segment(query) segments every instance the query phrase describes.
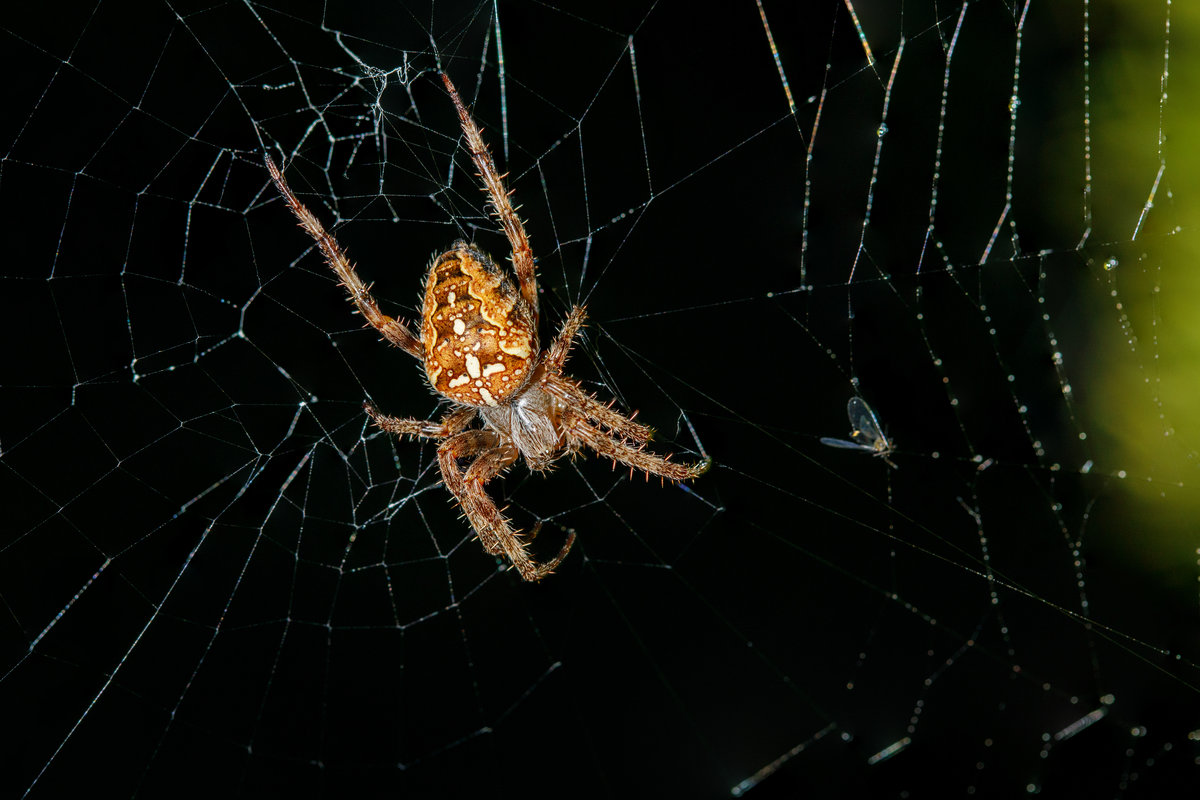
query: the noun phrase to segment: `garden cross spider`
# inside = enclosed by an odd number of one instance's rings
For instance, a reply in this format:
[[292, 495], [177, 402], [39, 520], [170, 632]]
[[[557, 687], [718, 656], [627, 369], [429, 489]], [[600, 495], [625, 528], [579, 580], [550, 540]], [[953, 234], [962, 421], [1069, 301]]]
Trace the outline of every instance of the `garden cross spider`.
[[[268, 154], [265, 162], [275, 185], [303, 229], [312, 237], [359, 311], [384, 338], [423, 363], [430, 386], [454, 406], [439, 422], [389, 416], [364, 403], [376, 426], [390, 433], [439, 440], [437, 455], [442, 478], [489, 554], [506, 557], [526, 581], [539, 581], [562, 563], [576, 536], [571, 532], [557, 556], [541, 564], [526, 549], [538, 527], [525, 536], [513, 529], [484, 486], [522, 456], [531, 471], [544, 471], [563, 454], [574, 454], [585, 448], [644, 473], [677, 482], [694, 478], [708, 470], [712, 459], [684, 465], [644, 450], [654, 431], [600, 402], [563, 373], [564, 362], [586, 316], [583, 306], [574, 306], [548, 350], [540, 351], [538, 336], [539, 307], [535, 263], [526, 233], [478, 128], [446, 73], [441, 77], [457, 112], [468, 148], [498, 220], [510, 244], [517, 283], [480, 248], [461, 240], [432, 261], [427, 274], [419, 337], [401, 321], [383, 314], [335, 239], [295, 195]], [[482, 419], [482, 428], [468, 428], [477, 416]], [[473, 459], [464, 470], [459, 459]]]

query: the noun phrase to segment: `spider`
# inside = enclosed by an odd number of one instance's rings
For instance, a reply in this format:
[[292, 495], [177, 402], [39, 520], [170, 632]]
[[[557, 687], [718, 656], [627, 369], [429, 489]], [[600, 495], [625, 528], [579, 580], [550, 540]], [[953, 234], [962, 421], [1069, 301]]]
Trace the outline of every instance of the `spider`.
[[[467, 146], [495, 215], [511, 246], [516, 283], [487, 253], [462, 239], [432, 261], [426, 279], [419, 336], [400, 321], [383, 313], [335, 239], [312, 212], [300, 202], [269, 155], [265, 158], [272, 180], [301, 227], [311, 236], [359, 311], [386, 340], [422, 362], [430, 388], [450, 402], [452, 408], [439, 422], [389, 416], [364, 402], [365, 411], [380, 429], [398, 436], [422, 437], [438, 441], [437, 457], [443, 483], [459, 505], [487, 553], [505, 557], [526, 581], [539, 582], [565, 559], [576, 538], [572, 531], [554, 559], [539, 563], [527, 549], [539, 526], [524, 534], [515, 530], [486, 491], [486, 485], [522, 457], [531, 471], [543, 472], [564, 454], [575, 455], [585, 448], [647, 474], [673, 481], [694, 479], [710, 468], [710, 457], [698, 463], [676, 463], [645, 450], [654, 431], [595, 398], [562, 372], [570, 350], [587, 317], [584, 306], [574, 306], [548, 349], [539, 351], [539, 306], [535, 262], [525, 231], [479, 129], [447, 74], [440, 77], [456, 109]], [[470, 427], [478, 417], [483, 426]]]

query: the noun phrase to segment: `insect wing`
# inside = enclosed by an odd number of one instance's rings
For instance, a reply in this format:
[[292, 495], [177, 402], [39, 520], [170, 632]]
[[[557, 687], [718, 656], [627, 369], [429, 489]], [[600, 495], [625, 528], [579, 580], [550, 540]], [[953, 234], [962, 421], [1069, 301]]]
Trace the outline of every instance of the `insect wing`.
[[851, 439], [864, 449], [875, 451], [887, 450], [889, 444], [886, 437], [881, 431], [877, 420], [872, 410], [861, 398], [853, 397], [848, 401], [847, 411], [851, 427]]
[[842, 439], [827, 437], [820, 437], [820, 443], [829, 446], [842, 449], [848, 449], [874, 451], [874, 447]]

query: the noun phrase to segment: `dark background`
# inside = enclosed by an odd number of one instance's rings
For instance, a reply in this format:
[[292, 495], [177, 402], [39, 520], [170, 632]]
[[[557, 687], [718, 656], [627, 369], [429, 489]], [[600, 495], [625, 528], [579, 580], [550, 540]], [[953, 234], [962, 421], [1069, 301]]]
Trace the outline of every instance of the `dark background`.
[[[7, 78], [0, 117], [0, 796], [53, 797], [86, 787], [121, 796], [1159, 796], [1194, 780], [1199, 756], [1196, 539], [1189, 419], [1164, 420], [1190, 373], [1175, 371], [1174, 344], [1191, 340], [1169, 307], [1193, 296], [1178, 272], [1190, 219], [1189, 155], [1172, 153], [1153, 211], [1133, 236], [1159, 163], [1159, 131], [1186, 141], [1188, 117], [1160, 113], [1159, 82], [1165, 52], [1187, 76], [1193, 27], [1178, 11], [1170, 39], [1156, 8], [1143, 25], [1105, 5], [855, 3], [876, 63], [869, 64], [843, 2], [762, 4], [778, 51], [777, 66], [754, 1], [700, 14], [690, 3], [605, 3], [601, 8], [502, 2], [503, 94], [492, 4], [49, 4], [4, 12], [0, 27]], [[490, 488], [522, 528], [541, 521], [540, 549], [551, 554], [571, 529], [579, 540], [551, 578], [528, 586], [485, 555], [438, 482], [433, 448], [370, 431], [361, 403], [395, 414], [436, 416], [438, 405], [405, 355], [360, 328], [330, 274], [269, 188], [261, 152], [283, 159], [293, 188], [335, 232], [390, 313], [411, 318], [429, 257], [460, 235], [501, 256], [508, 245], [485, 215], [438, 63], [455, 77], [523, 208], [541, 273], [544, 341], [573, 302], [586, 302], [593, 318], [570, 372], [659, 430], [656, 451], [715, 458], [710, 473], [688, 487], [661, 487], [611, 471], [605, 461], [564, 462], [545, 480], [519, 466]], [[818, 439], [849, 436], [846, 400], [860, 394], [888, 428], [899, 469]], [[1170, 426], [1173, 435], [1145, 462], [1128, 440]], [[1167, 111], [1189, 107], [1186, 77]]]

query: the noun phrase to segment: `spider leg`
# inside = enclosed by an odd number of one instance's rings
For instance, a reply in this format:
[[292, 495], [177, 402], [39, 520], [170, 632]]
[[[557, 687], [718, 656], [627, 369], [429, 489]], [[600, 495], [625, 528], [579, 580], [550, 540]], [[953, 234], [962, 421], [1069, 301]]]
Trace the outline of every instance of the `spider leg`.
[[502, 181], [503, 176], [499, 175], [487, 146], [482, 138], [481, 132], [465, 106], [449, 76], [443, 72], [442, 80], [456, 108], [469, 151], [489, 195], [494, 213], [500, 222], [512, 248], [512, 260], [523, 298], [533, 310], [536, 321], [539, 305], [538, 301], [534, 259], [523, 225], [509, 199], [509, 193]]
[[[505, 555], [526, 581], [537, 582], [552, 572], [564, 559], [574, 542], [575, 534], [571, 533], [557, 556], [546, 563], [538, 563], [527, 550], [529, 537], [525, 541], [512, 528], [486, 491], [485, 485], [515, 461], [519, 455], [517, 448], [492, 431], [469, 430], [449, 438], [438, 447], [438, 455], [444, 483], [458, 501], [488, 554]], [[479, 454], [465, 473], [458, 468], [457, 460]]]
[[569, 407], [578, 409], [589, 419], [608, 429], [611, 435], [643, 445], [652, 438], [653, 429], [632, 420], [581, 389], [575, 382], [556, 373], [549, 373], [543, 379], [542, 385], [548, 393]]
[[471, 422], [478, 412], [473, 408], [462, 408], [449, 413], [439, 422], [435, 422], [410, 418], [401, 418], [383, 414], [368, 403], [364, 403], [364, 409], [376, 426], [389, 433], [399, 436], [407, 436], [441, 439], [461, 433]]
[[299, 201], [288, 185], [284, 177], [269, 155], [265, 155], [265, 161], [273, 182], [299, 223], [315, 242], [329, 265], [340, 279], [359, 311], [371, 326], [377, 329], [385, 339], [419, 359], [424, 358], [421, 343], [403, 323], [381, 312], [368, 287], [360, 278], [333, 236], [326, 231], [317, 217]]
[[554, 373], [560, 373], [564, 366], [575, 338], [583, 326], [587, 315], [585, 306], [573, 306], [565, 322], [548, 350], [544, 362], [548, 370]]
[[617, 439], [592, 425], [583, 415], [576, 412], [568, 412], [563, 419], [563, 426], [568, 438], [576, 440], [601, 455], [643, 472], [646, 476], [655, 475], [674, 481], [681, 481], [693, 479], [705, 473], [711, 467], [711, 458], [692, 464], [670, 462], [668, 457], [657, 456], [644, 450], [644, 442], [633, 445]]
[[587, 417], [600, 424], [622, 439], [643, 443], [649, 441], [653, 434], [653, 430], [612, 409], [609, 404], [604, 404], [580, 388], [578, 384], [561, 374], [574, 340], [583, 326], [586, 318], [586, 307], [574, 306], [549, 349], [543, 362], [546, 370], [542, 385], [550, 394], [569, 406], [581, 409]]
[[[454, 436], [441, 443], [438, 449], [438, 460], [444, 484], [454, 497], [480, 540], [486, 552], [493, 555], [501, 555], [505, 553], [494, 531], [492, 523], [486, 514], [480, 514], [473, 504], [468, 500], [469, 494], [464, 472], [458, 465], [458, 459], [475, 456], [486, 449], [498, 447], [499, 438], [494, 432], [481, 430], [469, 430]], [[495, 515], [500, 515], [492, 503]]]

